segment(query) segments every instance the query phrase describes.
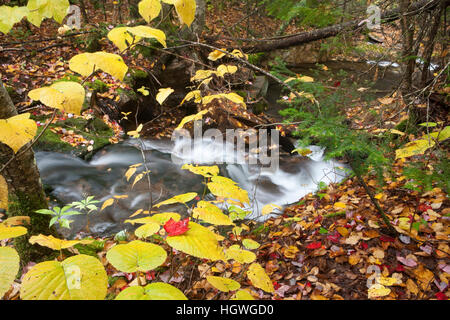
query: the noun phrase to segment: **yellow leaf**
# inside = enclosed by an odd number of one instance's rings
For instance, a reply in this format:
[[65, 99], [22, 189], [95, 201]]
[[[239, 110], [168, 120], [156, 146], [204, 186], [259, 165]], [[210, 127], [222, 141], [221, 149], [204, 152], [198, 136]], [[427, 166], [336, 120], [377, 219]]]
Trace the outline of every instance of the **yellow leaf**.
[[175, 130], [177, 129], [181, 129], [186, 123], [193, 121], [201, 120], [204, 114], [208, 113], [208, 111], [209, 110], [205, 109], [196, 114], [185, 117], [182, 120]]
[[396, 150], [396, 159], [404, 158], [416, 155], [424, 154], [425, 151], [435, 145], [435, 142], [431, 139], [429, 140], [416, 140], [408, 143], [403, 146], [403, 148], [399, 149]]
[[[210, 77], [215, 74], [216, 74], [216, 71], [208, 70], [197, 70], [195, 75], [190, 79], [191, 82], [196, 81], [200, 81]], [[201, 92], [199, 91], [198, 91], [199, 93]], [[191, 99], [186, 99], [189, 100]]]
[[53, 17], [60, 25], [67, 14], [70, 5], [68, 0], [28, 0], [27, 7], [29, 12], [27, 15], [27, 20], [37, 27], [40, 27], [41, 22], [45, 18], [51, 18]]
[[27, 229], [25, 227], [19, 226], [6, 226], [5, 224], [1, 223], [0, 224], [0, 240], [2, 240], [11, 238], [15, 238], [23, 235], [27, 233]]
[[376, 279], [379, 284], [386, 286], [391, 286], [395, 284], [398, 284], [398, 279], [393, 277], [385, 277], [381, 276]]
[[132, 136], [130, 137], [136, 138], [136, 139], [140, 137], [140, 134], [138, 134], [142, 131], [143, 127], [143, 124], [141, 124], [135, 129], [137, 130], [127, 132], [127, 135]]
[[240, 288], [240, 284], [234, 280], [228, 278], [213, 276], [207, 276], [207, 280], [212, 286], [221, 291], [224, 292], [234, 291]]
[[67, 113], [72, 113], [78, 115], [80, 114], [85, 98], [85, 91], [82, 85], [76, 82], [68, 81], [61, 81], [51, 85], [51, 87], [59, 91], [64, 95], [64, 99], [63, 104], [60, 109]]
[[216, 196], [226, 198], [239, 200], [242, 203], [249, 203], [248, 192], [245, 190], [237, 186], [235, 182], [230, 179], [224, 177], [218, 176], [213, 176], [211, 179], [212, 182], [208, 183], [207, 185], [210, 191]]
[[387, 288], [384, 286], [380, 284], [376, 283], [369, 288], [368, 293], [368, 297], [369, 299], [386, 296], [390, 294], [391, 290], [392, 289]]
[[20, 296], [22, 300], [102, 300], [106, 297], [108, 282], [108, 278], [105, 269], [98, 259], [87, 255], [81, 254], [67, 258], [64, 262], [54, 261], [47, 261], [35, 265], [24, 275], [20, 292]]
[[238, 290], [231, 299], [232, 300], [255, 300], [253, 296], [246, 290]]
[[140, 88], [136, 90], [142, 94], [142, 95], [147, 96], [151, 93], [143, 86]]
[[164, 225], [165, 223], [171, 219], [178, 221], [182, 218], [181, 217], [178, 213], [170, 212], [166, 212], [162, 213], [158, 213], [151, 216], [152, 219], [160, 224], [160, 225]]
[[207, 201], [199, 201], [196, 208], [193, 209], [193, 217], [214, 225], [233, 225], [233, 223], [229, 217], [223, 213], [221, 209]]
[[306, 76], [300, 76], [302, 77], [298, 77], [297, 79], [302, 82], [314, 82], [314, 79], [312, 77]]
[[156, 283], [150, 283], [144, 287], [136, 286], [129, 287], [119, 293], [115, 300], [188, 300], [184, 294], [177, 288], [169, 284], [158, 282]]
[[268, 214], [274, 211], [274, 209], [277, 209], [282, 210], [282, 207], [278, 205], [274, 204], [267, 204], [269, 205], [265, 205], [262, 209], [262, 211], [261, 213], [263, 216]]
[[173, 94], [174, 90], [171, 88], [160, 88], [156, 96], [156, 100], [158, 101], [161, 106], [163, 103], [172, 92]]
[[336, 229], [343, 237], [347, 237], [349, 233], [348, 229], [344, 227], [337, 227]]
[[51, 235], [47, 236], [41, 234], [37, 236], [33, 236], [29, 239], [29, 243], [34, 244], [38, 243], [36, 244], [50, 248], [50, 249], [60, 251], [58, 250], [69, 248], [77, 244], [89, 244], [93, 242], [93, 240], [68, 240], [60, 239], [56, 238]]
[[175, 196], [171, 198], [161, 202], [155, 205], [157, 208], [163, 205], [178, 203], [185, 203], [192, 200], [193, 199], [197, 196], [197, 193], [193, 192], [189, 193], [187, 193]]
[[0, 175], [0, 209], [6, 210], [8, 207], [8, 187], [6, 181], [3, 177], [4, 176]]
[[184, 164], [181, 169], [188, 170], [191, 172], [195, 174], [201, 175], [205, 177], [210, 177], [215, 176], [219, 174], [219, 170], [218, 166], [196, 166], [189, 164]]
[[[216, 60], [220, 59], [226, 55], [227, 54], [218, 50], [214, 50], [208, 55], [208, 59], [212, 61], [216, 61]], [[226, 51], [226, 49], [222, 48], [222, 51]]]
[[217, 67], [217, 75], [221, 77], [225, 77], [223, 76], [228, 73], [230, 74], [234, 74], [237, 70], [237, 67], [232, 65], [219, 65], [221, 66]]
[[164, 32], [162, 30], [145, 26], [139, 25], [141, 26], [129, 27], [128, 26], [127, 31], [132, 34], [138, 37], [145, 38], [155, 39], [165, 47], [167, 47], [166, 42], [166, 36]]
[[118, 270], [120, 271], [129, 273], [138, 271], [145, 272], [152, 270], [163, 264], [167, 257], [166, 251], [161, 247], [157, 245], [136, 240], [125, 244], [120, 244], [109, 249], [106, 255], [107, 260]]
[[[436, 139], [440, 142], [450, 138], [450, 126], [446, 126], [444, 129], [430, 133], [430, 136], [435, 139]], [[423, 139], [428, 140], [428, 136], [424, 134]]]
[[247, 275], [249, 279], [254, 286], [272, 294], [275, 290], [272, 283], [270, 279], [260, 264], [255, 262], [250, 265], [247, 272]]
[[409, 231], [411, 226], [410, 219], [409, 217], [401, 217], [398, 219], [399, 221], [398, 227], [404, 230]]
[[337, 203], [333, 203], [335, 204], [333, 205], [335, 209], [345, 209], [346, 207], [346, 205], [344, 203], [340, 202], [335, 202]]
[[189, 222], [189, 230], [185, 233], [181, 235], [168, 237], [166, 239], [167, 243], [173, 248], [193, 256], [204, 259], [209, 259], [214, 261], [219, 260], [224, 260], [224, 256], [223, 251], [218, 242], [215, 233], [204, 227], [194, 222]]
[[135, 177], [135, 178], [133, 182], [132, 187], [133, 188], [135, 184], [141, 180], [143, 180], [141, 179], [145, 176], [143, 175], [145, 174], [141, 173], [139, 174]]
[[3, 225], [8, 226], [6, 227], [15, 226], [19, 226], [25, 224], [30, 224], [31, 222], [31, 220], [29, 216], [13, 216], [3, 221]]
[[160, 1], [161, 0], [143, 0], [139, 2], [138, 6], [138, 10], [140, 14], [145, 20], [148, 24], [149, 23], [159, 15], [162, 8]]
[[176, 11], [182, 23], [186, 24], [189, 28], [193, 21], [194, 21], [196, 9], [196, 4], [195, 0], [176, 0], [174, 4], [176, 9]]
[[180, 104], [181, 106], [185, 101], [189, 101], [193, 99], [193, 98], [195, 99], [194, 102], [196, 103], [200, 103], [202, 99], [200, 90], [195, 90], [190, 92], [185, 96], [185, 97]]
[[16, 276], [19, 270], [20, 264], [20, 259], [18, 254], [16, 250], [12, 248], [8, 247], [0, 247], [0, 299], [2, 299], [3, 295], [8, 291]]
[[135, 168], [137, 167], [131, 167], [126, 171], [125, 175], [127, 179], [128, 182], [135, 173], [137, 169]]
[[160, 225], [156, 222], [154, 222], [152, 221], [141, 226], [135, 230], [135, 235], [139, 238], [144, 238], [144, 239], [158, 232], [160, 228]]
[[100, 69], [118, 79], [122, 81], [128, 69], [122, 58], [118, 55], [101, 51], [93, 53], [85, 53], [79, 54], [71, 58], [69, 62], [69, 68], [73, 71], [78, 73], [85, 77], [89, 76], [92, 72]]
[[250, 263], [256, 260], [256, 256], [253, 252], [246, 250], [241, 249], [238, 245], [232, 245], [226, 250], [225, 255], [227, 260], [234, 260], [242, 264], [246, 263]]
[[114, 198], [110, 198], [106, 200], [103, 204], [100, 210], [101, 211], [102, 211], [107, 207], [111, 206], [114, 202]]
[[[138, 215], [143, 212], [143, 209], [140, 209], [136, 210], [131, 216], [130, 214], [130, 218]], [[127, 221], [126, 219], [125, 223]]]
[[257, 242], [253, 240], [249, 239], [244, 239], [242, 242], [242, 243], [244, 246], [246, 248], [250, 250], [256, 249], [260, 247], [260, 244]]
[[[29, 12], [27, 7], [20, 7], [16, 6], [12, 7], [8, 6], [0, 6], [0, 32], [6, 34], [10, 31], [14, 24], [21, 21], [24, 16], [28, 15]], [[1, 294], [0, 297], [1, 299]]]
[[4, 120], [0, 118], [0, 142], [1, 142], [7, 145], [16, 153], [23, 146], [32, 140], [36, 134], [37, 129], [37, 125], [34, 121], [29, 119], [30, 115], [28, 112], [23, 114], [17, 115]]
[[246, 108], [246, 105], [243, 98], [239, 95], [235, 93], [230, 93], [226, 94], [219, 94], [206, 96], [202, 98], [202, 104], [205, 105], [209, 104], [211, 102], [215, 99], [218, 99], [225, 98], [237, 104], [239, 104]]
[[235, 56], [233, 57], [242, 58], [248, 60], [248, 55], [243, 53], [241, 50], [235, 49], [231, 52], [231, 55]]
[[133, 36], [128, 32], [127, 27], [117, 27], [109, 31], [109, 32], [107, 36], [109, 40], [113, 42], [119, 49], [121, 51], [123, 51], [133, 44], [133, 45], [140, 41], [142, 39], [141, 38], [137, 36]]

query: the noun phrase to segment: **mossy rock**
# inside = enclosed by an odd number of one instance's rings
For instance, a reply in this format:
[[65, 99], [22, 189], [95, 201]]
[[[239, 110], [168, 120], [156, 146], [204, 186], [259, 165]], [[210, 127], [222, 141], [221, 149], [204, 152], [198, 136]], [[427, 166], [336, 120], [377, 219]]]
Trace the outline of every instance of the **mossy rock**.
[[[111, 143], [108, 141], [114, 134], [113, 130], [106, 125], [100, 118], [94, 118], [90, 120], [86, 120], [83, 118], [69, 118], [69, 119], [51, 124], [34, 146], [35, 150], [67, 153], [71, 153], [75, 155], [84, 157], [89, 153], [91, 153]], [[50, 128], [60, 127], [68, 131], [73, 130], [75, 134], [82, 135], [87, 141], [94, 140], [93, 148], [94, 147], [93, 151], [89, 152], [87, 150], [87, 146], [78, 146], [74, 147], [68, 143], [60, 139], [59, 135], [51, 131]], [[34, 117], [35, 120], [44, 122], [46, 117]], [[43, 131], [43, 126], [38, 128], [38, 135]]]

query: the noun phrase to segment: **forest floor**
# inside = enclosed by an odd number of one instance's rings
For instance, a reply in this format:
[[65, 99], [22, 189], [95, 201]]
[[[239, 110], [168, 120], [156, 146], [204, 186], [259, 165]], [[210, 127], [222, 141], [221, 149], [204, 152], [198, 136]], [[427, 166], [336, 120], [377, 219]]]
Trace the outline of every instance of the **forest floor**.
[[[403, 175], [404, 159], [398, 159], [392, 169], [393, 176], [386, 178], [382, 185], [372, 176], [365, 177], [365, 181], [398, 233], [394, 235], [387, 233], [384, 223], [369, 196], [354, 176], [339, 184], [333, 184], [315, 194], [310, 194], [299, 200], [298, 204], [288, 207], [279, 217], [270, 219], [261, 225], [250, 222], [244, 223], [242, 236], [252, 237], [262, 245], [255, 251], [261, 264], [273, 281], [276, 290], [274, 294], [251, 290], [252, 295], [260, 299], [312, 299], [316, 300], [337, 299], [432, 299], [445, 300], [449, 299], [450, 261], [449, 235], [450, 231], [450, 203], [447, 193], [436, 187], [426, 193], [405, 188], [407, 181]], [[55, 80], [71, 75], [66, 61], [79, 52], [78, 45], [87, 45], [88, 34], [71, 37], [57, 36], [57, 24], [47, 20], [39, 28], [31, 27], [30, 31], [23, 25], [9, 35], [0, 35], [0, 74], [20, 112], [32, 111], [35, 116], [49, 115], [48, 111], [31, 102], [26, 96], [31, 89], [51, 84]], [[373, 132], [387, 131], [408, 116], [407, 109], [402, 97], [397, 95], [379, 100], [366, 109], [358, 103], [347, 108], [346, 112], [352, 127]], [[226, 298], [226, 294], [219, 295], [200, 275], [237, 276], [243, 272], [243, 266], [238, 263], [217, 262], [212, 269], [202, 263], [190, 269], [186, 264], [167, 281], [179, 287], [192, 287], [187, 298], [198, 299]], [[206, 22], [212, 34], [229, 33], [229, 27], [246, 17], [244, 8], [228, 8], [222, 16], [211, 11]], [[249, 23], [254, 33], [243, 27], [239, 35], [244, 38], [254, 35], [256, 29], [259, 36], [273, 35], [278, 29], [279, 23], [250, 16]], [[63, 141], [77, 147], [88, 148], [91, 139], [76, 130], [63, 130], [60, 123], [53, 125], [53, 132]], [[117, 102], [119, 91], [129, 89], [128, 84], [116, 81], [106, 73], [100, 73], [97, 78], [107, 85], [99, 96]], [[121, 274], [109, 274], [114, 278], [109, 289], [113, 295], [136, 281], [135, 275]], [[108, 123], [111, 129], [109, 143], [118, 142], [124, 131], [114, 123]], [[125, 56], [125, 63], [138, 69], [143, 63], [139, 56]], [[117, 49], [105, 38], [99, 44], [102, 50], [113, 52]], [[107, 264], [103, 254], [114, 241], [107, 240], [102, 250], [96, 253]], [[240, 241], [230, 232], [224, 242], [231, 245]], [[7, 293], [6, 298], [18, 299], [18, 287]], [[92, 15], [92, 22], [104, 22], [102, 12]], [[448, 115], [441, 113], [435, 116], [448, 124]], [[113, 23], [117, 16], [107, 15], [108, 23]], [[374, 112], [382, 117], [378, 122], [373, 121]], [[334, 79], [329, 78], [330, 86], [339, 86]], [[153, 279], [155, 274], [147, 274], [145, 281]], [[290, 25], [286, 33], [298, 31]], [[56, 121], [65, 120], [65, 116], [60, 114]], [[166, 124], [175, 123], [168, 116]], [[90, 118], [88, 110], [83, 117]], [[153, 62], [147, 61], [149, 68]], [[45, 116], [40, 126], [45, 124]]]

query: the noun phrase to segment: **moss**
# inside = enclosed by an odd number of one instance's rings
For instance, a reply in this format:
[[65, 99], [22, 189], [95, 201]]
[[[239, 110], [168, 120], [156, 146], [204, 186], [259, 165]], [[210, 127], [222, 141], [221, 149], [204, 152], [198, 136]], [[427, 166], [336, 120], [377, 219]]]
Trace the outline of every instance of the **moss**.
[[[86, 120], [83, 118], [70, 118], [63, 121], [59, 121], [51, 125], [44, 133], [35, 145], [35, 149], [41, 151], [61, 152], [66, 153], [72, 153], [78, 156], [86, 154], [87, 149], [86, 146], [78, 146], [74, 147], [68, 143], [61, 140], [59, 135], [51, 131], [50, 128], [60, 127], [66, 130], [73, 130], [75, 134], [82, 135], [87, 141], [94, 140], [94, 151], [99, 149], [109, 144], [109, 138], [113, 136], [113, 130], [99, 118], [94, 118], [90, 120]], [[45, 122], [45, 117], [35, 117], [35, 120]], [[38, 134], [40, 134], [44, 127], [38, 127]]]
[[36, 213], [36, 210], [47, 207], [46, 199], [41, 199], [38, 195], [16, 193], [15, 195], [10, 197], [8, 209], [8, 216], [30, 216], [30, 224], [24, 226], [29, 230], [27, 234], [14, 239], [14, 245], [19, 254], [22, 266], [26, 265], [31, 261], [36, 263], [48, 260], [54, 259], [58, 254], [52, 250], [38, 245], [31, 245], [29, 242], [29, 238], [33, 235], [37, 235], [41, 234], [58, 236], [55, 229], [49, 227], [50, 216]]
[[104, 82], [98, 79], [97, 79], [93, 82], [87, 82], [86, 84], [90, 89], [95, 90], [100, 93], [102, 93], [108, 91], [108, 85]]

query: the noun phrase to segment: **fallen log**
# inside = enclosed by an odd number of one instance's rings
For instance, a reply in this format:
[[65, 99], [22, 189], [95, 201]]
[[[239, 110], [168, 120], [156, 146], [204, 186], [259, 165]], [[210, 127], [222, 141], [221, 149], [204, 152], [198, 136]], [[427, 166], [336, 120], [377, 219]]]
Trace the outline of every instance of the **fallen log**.
[[[362, 28], [365, 24], [365, 20], [356, 19], [347, 22], [323, 28], [282, 37], [272, 40], [258, 41], [258, 43], [254, 45], [249, 45], [242, 48], [245, 52], [251, 53], [260, 52], [266, 52], [278, 49], [283, 49], [335, 36], [344, 31], [354, 31]], [[421, 0], [410, 5], [407, 15], [412, 16], [434, 8], [440, 3], [444, 1], [446, 5], [450, 4], [450, 0]], [[386, 23], [394, 21], [401, 17], [400, 9], [395, 9], [381, 13], [381, 23]]]

